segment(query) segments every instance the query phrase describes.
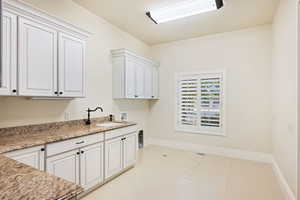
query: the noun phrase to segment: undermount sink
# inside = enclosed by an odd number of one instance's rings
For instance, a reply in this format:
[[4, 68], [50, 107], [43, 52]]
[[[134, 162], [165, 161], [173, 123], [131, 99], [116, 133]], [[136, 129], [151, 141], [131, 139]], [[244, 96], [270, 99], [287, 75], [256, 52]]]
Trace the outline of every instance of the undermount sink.
[[106, 123], [96, 124], [97, 127], [108, 127], [117, 126], [121, 124], [122, 123], [114, 122], [109, 122], [111, 123]]

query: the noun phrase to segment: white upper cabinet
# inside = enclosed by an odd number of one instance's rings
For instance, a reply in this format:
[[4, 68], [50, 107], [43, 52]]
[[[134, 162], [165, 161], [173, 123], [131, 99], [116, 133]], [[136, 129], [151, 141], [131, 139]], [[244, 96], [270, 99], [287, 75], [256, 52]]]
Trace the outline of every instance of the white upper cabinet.
[[63, 97], [83, 97], [85, 90], [85, 42], [82, 40], [70, 35], [61, 33], [59, 35], [59, 95]]
[[3, 1], [3, 16], [2, 20], [3, 24], [3, 64], [0, 91], [0, 95], [5, 96], [17, 96], [42, 97], [69, 98], [84, 97], [85, 93], [85, 44], [87, 39], [90, 34], [87, 32], [70, 24], [57, 19], [20, 1]]
[[113, 97], [116, 99], [154, 99], [158, 98], [158, 63], [149, 59], [139, 56], [125, 49], [121, 49], [112, 51], [113, 61]]
[[137, 62], [135, 66], [135, 98], [146, 98], [145, 95], [145, 70], [146, 66], [142, 63]]
[[3, 29], [2, 34], [2, 48], [3, 50], [2, 65], [0, 85], [0, 95], [6, 95], [8, 96], [17, 94], [17, 16], [13, 14], [6, 11], [4, 11], [2, 17], [2, 25]]
[[145, 69], [144, 74], [145, 81], [143, 82], [145, 83], [144, 86], [145, 98], [149, 99], [153, 98], [153, 80], [154, 82], [153, 77], [153, 68], [154, 68], [156, 67], [149, 66], [145, 66], [144, 69]]
[[152, 94], [151, 98], [155, 99], [159, 99], [159, 71], [157, 70], [160, 70], [156, 67], [152, 67]]
[[31, 21], [20, 17], [19, 20], [19, 88], [19, 95], [24, 96], [55, 96], [55, 92], [57, 91], [57, 31], [42, 24]]
[[[114, 89], [118, 90], [122, 93], [122, 97], [123, 95], [127, 98], [135, 98], [136, 94], [136, 68], [137, 64], [135, 61], [135, 60], [127, 58], [125, 62], [126, 62], [126, 71], [122, 68], [124, 67], [122, 63], [124, 62], [125, 61], [121, 60], [122, 64], [121, 62], [120, 65], [116, 66], [113, 70], [114, 75], [112, 76], [116, 75], [118, 77], [124, 73], [124, 76], [125, 78], [123, 83], [122, 79], [117, 80], [116, 78], [113, 78], [113, 81]], [[117, 90], [117, 92], [114, 91], [116, 95], [119, 95]], [[119, 88], [114, 88], [116, 87], [121, 87]], [[124, 89], [123, 87], [124, 85]]]

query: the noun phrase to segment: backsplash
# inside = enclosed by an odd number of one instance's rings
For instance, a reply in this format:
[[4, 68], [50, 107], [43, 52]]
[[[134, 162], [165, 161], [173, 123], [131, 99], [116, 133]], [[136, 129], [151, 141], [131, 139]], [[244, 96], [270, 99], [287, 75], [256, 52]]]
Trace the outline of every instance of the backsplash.
[[[1, 136], [10, 135], [23, 134], [21, 135], [28, 134], [35, 132], [42, 131], [51, 129], [54, 130], [63, 128], [74, 127], [86, 127], [84, 118], [80, 120], [77, 120], [65, 121], [49, 123], [38, 124], [22, 126], [10, 127], [4, 128], [0, 128], [0, 134]], [[109, 116], [106, 117], [92, 118], [92, 123], [99, 122], [101, 122], [109, 120]]]

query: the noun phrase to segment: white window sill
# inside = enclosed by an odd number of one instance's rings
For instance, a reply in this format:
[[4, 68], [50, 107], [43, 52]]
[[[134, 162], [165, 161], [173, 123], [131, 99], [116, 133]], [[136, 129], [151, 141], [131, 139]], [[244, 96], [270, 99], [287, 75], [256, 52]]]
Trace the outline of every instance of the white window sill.
[[177, 132], [181, 132], [193, 134], [204, 135], [209, 136], [213, 136], [226, 137], [226, 136], [225, 132], [219, 133], [206, 131], [196, 130], [189, 130], [177, 128], [174, 130]]

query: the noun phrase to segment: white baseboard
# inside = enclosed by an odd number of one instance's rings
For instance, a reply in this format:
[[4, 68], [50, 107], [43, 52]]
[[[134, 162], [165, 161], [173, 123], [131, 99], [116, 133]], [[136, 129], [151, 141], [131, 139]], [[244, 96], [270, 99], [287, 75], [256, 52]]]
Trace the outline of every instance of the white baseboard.
[[252, 152], [235, 149], [219, 147], [207, 146], [188, 143], [179, 142], [150, 138], [148, 138], [147, 141], [146, 146], [149, 145], [155, 145], [162, 146], [184, 150], [195, 152], [199, 152], [207, 154], [211, 154], [216, 155], [228, 157], [255, 161], [267, 163], [271, 163], [273, 162], [273, 158], [271, 154], [256, 152]]
[[267, 163], [271, 164], [276, 177], [277, 177], [278, 181], [283, 193], [286, 200], [296, 200], [295, 196], [288, 184], [284, 176], [274, 158], [272, 154], [256, 152], [252, 152], [235, 149], [218, 147], [198, 145], [189, 143], [178, 142], [152, 138], [148, 138], [146, 141], [145, 146], [151, 145], [155, 145], [184, 150], [195, 152], [199, 152], [209, 154], [240, 159], [255, 161], [260, 162]]
[[284, 199], [287, 200], [296, 200], [296, 198], [288, 183], [285, 178], [279, 166], [275, 160], [276, 159], [273, 159], [272, 164], [273, 170], [275, 174], [276, 178], [277, 178], [279, 183], [284, 196]]

